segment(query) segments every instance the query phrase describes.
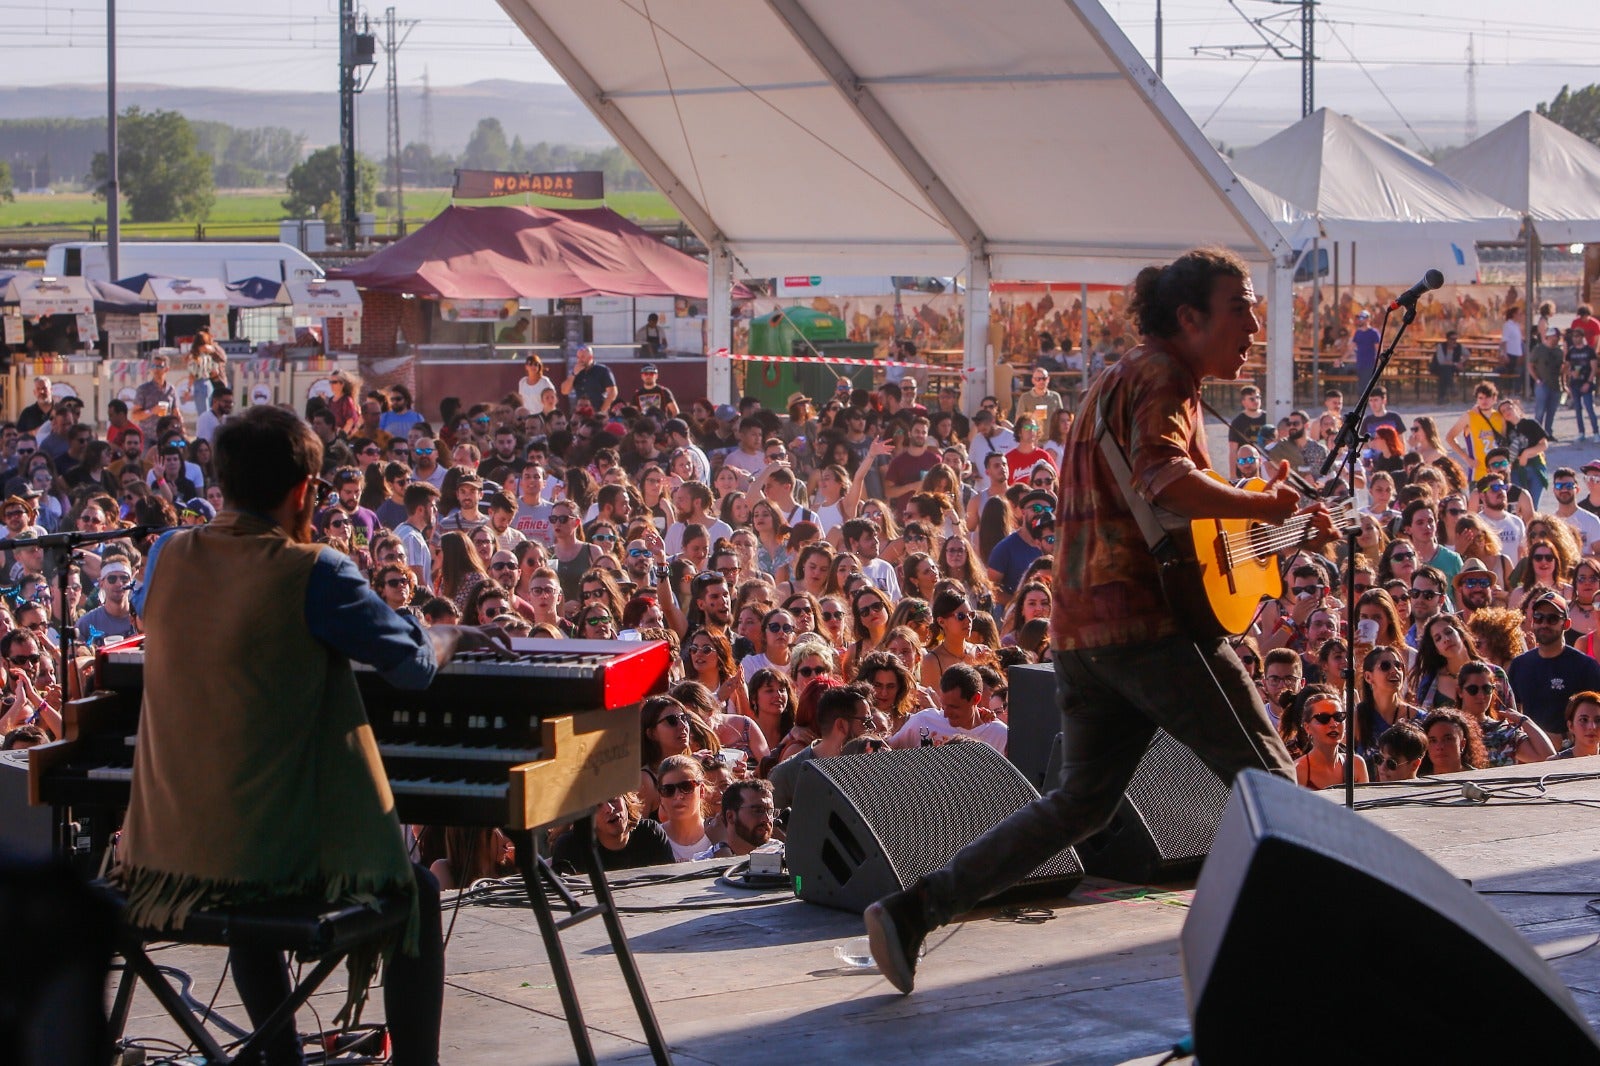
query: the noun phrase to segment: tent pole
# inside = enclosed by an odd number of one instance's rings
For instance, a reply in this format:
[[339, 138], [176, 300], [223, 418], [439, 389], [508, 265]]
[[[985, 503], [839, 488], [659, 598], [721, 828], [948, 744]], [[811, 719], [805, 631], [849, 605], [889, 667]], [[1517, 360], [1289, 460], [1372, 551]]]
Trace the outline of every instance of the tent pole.
[[1523, 372], [1521, 385], [1524, 398], [1531, 395], [1528, 361], [1527, 357], [1535, 340], [1542, 342], [1543, 338], [1532, 337], [1534, 326], [1538, 296], [1536, 290], [1538, 279], [1537, 264], [1542, 255], [1542, 248], [1531, 216], [1524, 216], [1526, 261], [1524, 290], [1525, 294], [1523, 319], [1524, 331], [1524, 345]]
[[[1080, 320], [1081, 350], [1086, 375], [1088, 370], [1091, 335], [1089, 320], [1089, 293], [1088, 286], [1085, 282], [1080, 284]], [[1085, 376], [1085, 389], [1089, 382]]]
[[1269, 425], [1276, 425], [1293, 407], [1294, 369], [1293, 290], [1293, 255], [1289, 254], [1287, 265], [1272, 260], [1268, 263], [1266, 387], [1265, 391]]
[[708, 247], [708, 263], [709, 277], [707, 311], [709, 331], [706, 368], [707, 372], [707, 396], [714, 405], [734, 402], [733, 389], [732, 360], [718, 355], [720, 350], [732, 350], [732, 310], [731, 306], [732, 260], [725, 243], [716, 240]]
[[1311, 315], [1312, 335], [1311, 339], [1313, 363], [1313, 389], [1311, 403], [1315, 404], [1321, 395], [1320, 376], [1320, 275], [1318, 271], [1319, 249], [1319, 237], [1314, 237], [1312, 242], [1311, 261], [1312, 282]]
[[[981, 250], [971, 249], [968, 254], [964, 346], [963, 358], [965, 375], [962, 385], [962, 409], [969, 415], [977, 410], [982, 399], [992, 389], [994, 353], [990, 353], [988, 342], [990, 314], [990, 260]], [[1002, 411], [1010, 407], [1010, 397], [1000, 397]]]

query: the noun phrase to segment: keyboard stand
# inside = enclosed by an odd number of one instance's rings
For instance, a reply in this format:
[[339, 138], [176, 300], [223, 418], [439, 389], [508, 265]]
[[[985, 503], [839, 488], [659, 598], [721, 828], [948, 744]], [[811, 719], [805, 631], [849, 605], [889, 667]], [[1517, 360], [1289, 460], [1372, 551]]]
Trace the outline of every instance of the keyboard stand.
[[[654, 1062], [660, 1066], [670, 1066], [672, 1060], [625, 935], [603, 866], [591, 814], [575, 822], [571, 831], [588, 844], [582, 851], [596, 902], [586, 908], [567, 889], [547, 860], [536, 852], [532, 832], [525, 830], [510, 831], [525, 887], [543, 939], [580, 1066], [594, 1066], [596, 1060], [559, 933], [593, 917], [602, 918]], [[567, 914], [558, 920], [544, 889], [548, 888], [560, 898]]]

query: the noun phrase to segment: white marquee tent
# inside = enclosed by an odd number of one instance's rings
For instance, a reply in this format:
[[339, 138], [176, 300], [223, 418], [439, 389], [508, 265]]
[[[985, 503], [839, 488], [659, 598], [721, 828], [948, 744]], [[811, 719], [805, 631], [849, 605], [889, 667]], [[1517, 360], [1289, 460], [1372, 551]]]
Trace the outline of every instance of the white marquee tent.
[[1439, 165], [1440, 171], [1495, 198], [1532, 222], [1541, 242], [1551, 244], [1600, 242], [1600, 148], [1550, 120], [1531, 111], [1525, 111], [1445, 158]]
[[[1127, 281], [1144, 265], [1202, 243], [1232, 247], [1258, 266], [1271, 299], [1269, 397], [1287, 405], [1292, 341], [1287, 270], [1291, 253], [1284, 239], [1096, 0], [872, 0], [586, 0], [499, 0], [511, 17], [712, 249], [712, 348], [727, 345], [729, 279], [736, 274], [965, 274], [968, 284], [966, 353], [971, 397], [988, 390], [988, 280]], [[710, 396], [728, 394], [727, 363], [714, 360]]]
[[1356, 247], [1356, 276], [1344, 280], [1370, 284], [1408, 285], [1432, 266], [1443, 271], [1448, 282], [1472, 282], [1478, 270], [1474, 242], [1517, 240], [1521, 220], [1509, 207], [1483, 192], [1436, 169], [1430, 162], [1351, 118], [1323, 108], [1258, 145], [1237, 154], [1234, 170], [1310, 217], [1284, 229], [1301, 249], [1314, 237]]

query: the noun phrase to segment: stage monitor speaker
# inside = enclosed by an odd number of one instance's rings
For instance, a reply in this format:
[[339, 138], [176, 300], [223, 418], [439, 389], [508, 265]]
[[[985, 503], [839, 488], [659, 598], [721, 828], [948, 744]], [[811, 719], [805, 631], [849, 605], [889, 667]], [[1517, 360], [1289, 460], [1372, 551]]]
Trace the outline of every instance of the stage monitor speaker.
[[1226, 785], [1192, 751], [1159, 729], [1137, 768], [1108, 827], [1080, 844], [1077, 849], [1087, 875], [1140, 884], [1159, 884], [1191, 879], [1198, 873], [1207, 856], [1230, 793]]
[[0, 970], [0, 1062], [22, 1066], [100, 1066], [111, 1061], [112, 1053], [105, 1011], [105, 994], [117, 929], [116, 907], [65, 866], [17, 859], [0, 854], [0, 912], [7, 916], [6, 963]]
[[[1600, 1045], [1561, 979], [1523, 937], [1463, 882], [1405, 843], [1323, 796], [1256, 770], [1239, 775], [1181, 935], [1182, 969], [1197, 1057], [1200, 1062], [1244, 1062], [1279, 1056], [1300, 1063], [1534, 1062], [1597, 1063]], [[1361, 1004], [1359, 1031], [1347, 1030], [1349, 997]], [[1308, 935], [1286, 936], [1292, 926]], [[1313, 1013], [1323, 1021], [1307, 1027]]]
[[[857, 913], [881, 897], [944, 865], [957, 851], [1010, 814], [1037, 798], [1037, 793], [1001, 755], [985, 743], [957, 742], [937, 746], [810, 760], [801, 771], [787, 832], [786, 857], [800, 899]], [[1082, 870], [1071, 847], [1041, 865], [1013, 889], [994, 898], [1008, 899], [1067, 894], [1082, 879]]]
[[1007, 758], [1036, 790], [1042, 793], [1052, 790], [1058, 782], [1051, 770], [1051, 755], [1061, 731], [1062, 722], [1057, 691], [1057, 678], [1053, 664], [1012, 666], [1008, 671]]

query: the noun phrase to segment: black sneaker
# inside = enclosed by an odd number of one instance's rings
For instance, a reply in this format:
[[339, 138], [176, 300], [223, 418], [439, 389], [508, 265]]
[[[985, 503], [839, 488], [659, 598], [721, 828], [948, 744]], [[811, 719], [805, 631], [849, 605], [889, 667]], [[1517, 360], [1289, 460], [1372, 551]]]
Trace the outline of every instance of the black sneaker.
[[915, 969], [923, 941], [929, 931], [919, 894], [914, 889], [893, 893], [870, 905], [864, 915], [871, 953], [882, 975], [902, 994], [909, 994], [914, 987]]

